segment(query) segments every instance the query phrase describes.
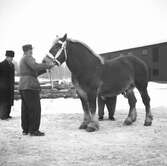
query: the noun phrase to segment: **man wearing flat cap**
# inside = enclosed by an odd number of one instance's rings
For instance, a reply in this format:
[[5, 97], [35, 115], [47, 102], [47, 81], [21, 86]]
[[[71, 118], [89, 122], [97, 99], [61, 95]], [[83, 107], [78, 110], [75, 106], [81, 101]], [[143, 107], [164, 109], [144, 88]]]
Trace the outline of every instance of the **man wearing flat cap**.
[[9, 118], [13, 118], [10, 115], [11, 109], [12, 104], [13, 106], [14, 96], [14, 77], [15, 73], [14, 64], [12, 63], [14, 55], [14, 51], [8, 50], [7, 49], [5, 56], [6, 54], [6, 57], [4, 61], [0, 63], [0, 119], [4, 120]]
[[55, 64], [51, 64], [37, 63], [35, 60], [32, 55], [33, 53], [33, 48], [31, 44], [27, 44], [29, 45], [25, 45], [22, 47], [24, 54], [20, 62], [20, 78], [19, 87], [22, 101], [21, 112], [21, 123], [23, 131], [23, 135], [38, 136], [44, 136], [44, 132], [39, 131], [41, 115], [40, 92], [40, 86], [39, 82], [37, 78], [40, 74], [46, 73], [46, 69], [51, 69], [54, 65]]

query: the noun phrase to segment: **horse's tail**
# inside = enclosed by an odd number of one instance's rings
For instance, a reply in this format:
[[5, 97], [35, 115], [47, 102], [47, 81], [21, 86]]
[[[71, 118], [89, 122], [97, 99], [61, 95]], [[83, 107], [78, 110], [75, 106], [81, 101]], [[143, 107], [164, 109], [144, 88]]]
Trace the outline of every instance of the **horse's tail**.
[[143, 82], [143, 84], [145, 83], [147, 84], [149, 80], [150, 82], [150, 70], [147, 64], [141, 59], [137, 57], [133, 56], [131, 56], [130, 60], [133, 61], [134, 68], [135, 72], [135, 81], [139, 82]]

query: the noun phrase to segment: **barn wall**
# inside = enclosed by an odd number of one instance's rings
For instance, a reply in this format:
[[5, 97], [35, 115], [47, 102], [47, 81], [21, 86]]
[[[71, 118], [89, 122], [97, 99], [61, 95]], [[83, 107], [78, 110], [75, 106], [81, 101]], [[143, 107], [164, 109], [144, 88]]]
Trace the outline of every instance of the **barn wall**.
[[151, 45], [135, 48], [129, 49], [113, 52], [101, 54], [101, 56], [105, 58], [106, 59], [111, 59], [114, 57], [121, 55], [133, 55], [138, 57], [145, 61], [149, 68], [150, 74], [150, 81], [167, 81], [167, 46], [167, 42], [163, 43], [162, 43]]
[[159, 72], [159, 76], [161, 79], [161, 81], [167, 81], [167, 45], [162, 45], [161, 47], [160, 45], [159, 52], [159, 67], [158, 65]]

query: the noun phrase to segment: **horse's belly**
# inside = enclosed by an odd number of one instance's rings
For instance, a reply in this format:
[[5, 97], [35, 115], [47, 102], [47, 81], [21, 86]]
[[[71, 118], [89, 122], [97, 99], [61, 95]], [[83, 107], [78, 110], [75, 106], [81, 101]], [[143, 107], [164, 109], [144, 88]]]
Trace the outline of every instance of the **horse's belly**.
[[133, 81], [134, 80], [130, 77], [125, 78], [127, 79], [111, 79], [103, 81], [99, 89], [100, 95], [106, 97], [110, 97], [118, 95], [122, 93], [128, 89], [129, 89], [130, 86], [134, 84]]
[[122, 88], [121, 90], [118, 86], [102, 85], [102, 87], [100, 89], [100, 95], [105, 97], [109, 97], [116, 96], [122, 92]]

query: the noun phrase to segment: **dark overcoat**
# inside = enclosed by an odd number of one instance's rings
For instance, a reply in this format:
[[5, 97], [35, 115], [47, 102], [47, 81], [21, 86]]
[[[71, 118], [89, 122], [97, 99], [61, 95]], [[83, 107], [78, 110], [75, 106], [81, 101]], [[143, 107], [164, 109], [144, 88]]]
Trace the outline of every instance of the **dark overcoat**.
[[9, 105], [13, 105], [14, 97], [14, 81], [15, 71], [14, 64], [12, 63], [10, 63], [6, 60], [4, 60], [4, 61], [0, 63], [0, 102], [5, 102], [9, 104]]

